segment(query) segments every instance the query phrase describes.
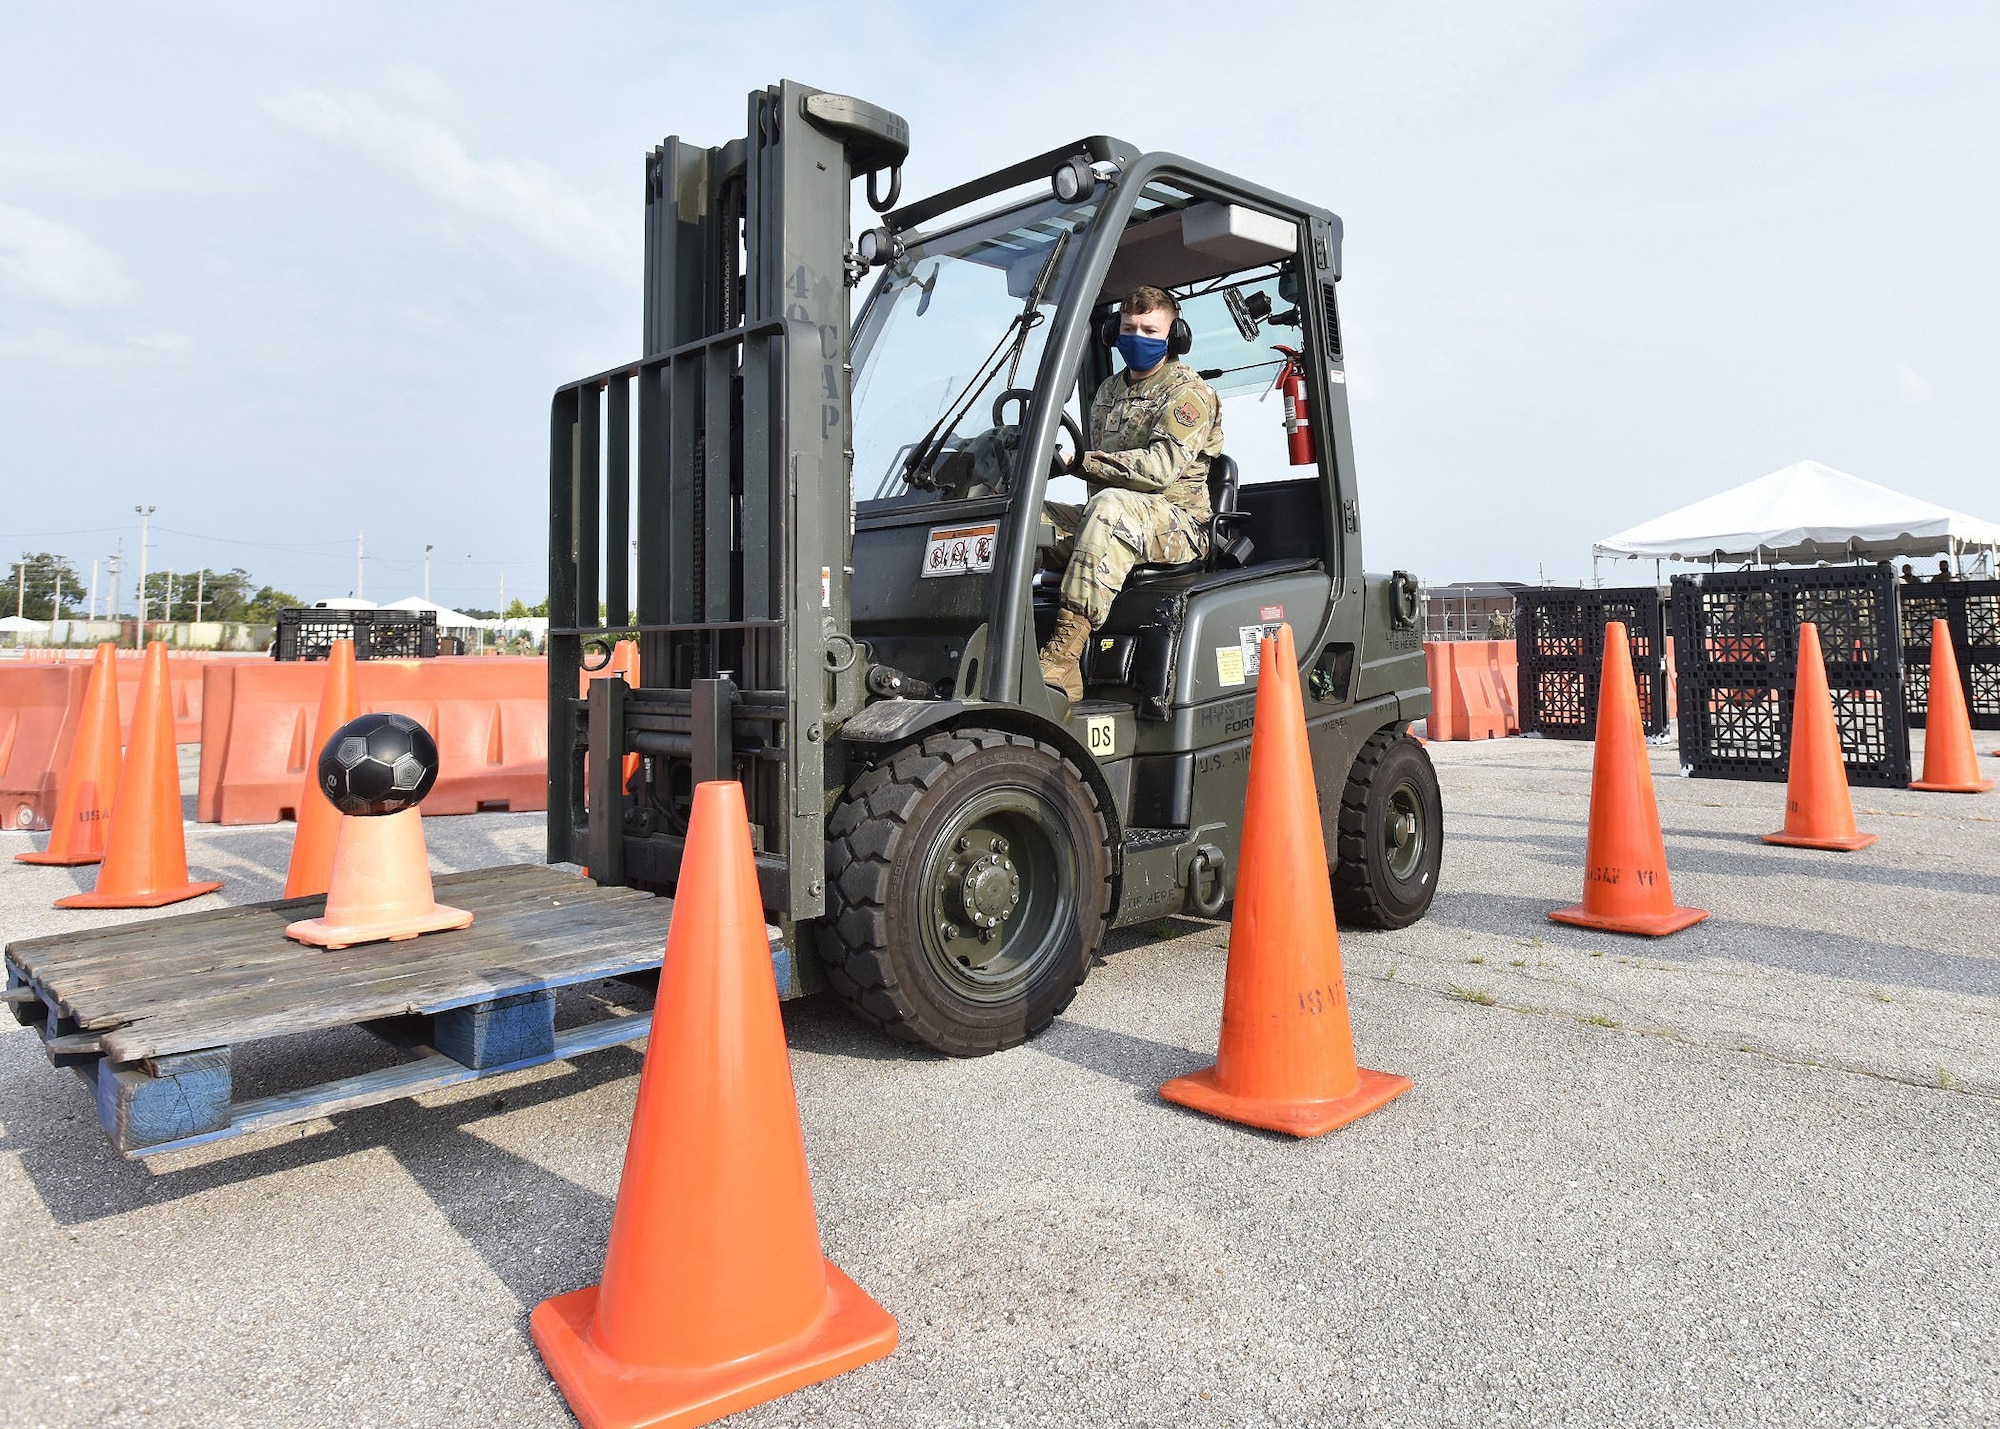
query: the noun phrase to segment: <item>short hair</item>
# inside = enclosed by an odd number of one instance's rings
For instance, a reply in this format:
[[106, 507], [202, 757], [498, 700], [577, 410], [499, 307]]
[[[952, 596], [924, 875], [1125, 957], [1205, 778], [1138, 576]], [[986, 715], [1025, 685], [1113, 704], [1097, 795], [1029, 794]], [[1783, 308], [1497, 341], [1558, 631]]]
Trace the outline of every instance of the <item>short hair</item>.
[[1171, 294], [1161, 288], [1142, 285], [1131, 290], [1121, 299], [1120, 308], [1122, 313], [1141, 313], [1166, 309], [1178, 318], [1180, 314], [1179, 304]]

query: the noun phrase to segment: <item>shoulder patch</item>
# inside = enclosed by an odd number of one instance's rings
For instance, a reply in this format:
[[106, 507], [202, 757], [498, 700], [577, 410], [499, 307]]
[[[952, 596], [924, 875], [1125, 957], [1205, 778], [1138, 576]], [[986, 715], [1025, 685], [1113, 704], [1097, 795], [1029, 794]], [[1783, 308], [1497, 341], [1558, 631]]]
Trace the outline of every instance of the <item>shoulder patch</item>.
[[1193, 427], [1199, 423], [1203, 415], [1197, 403], [1190, 399], [1184, 398], [1173, 408], [1172, 415], [1175, 422], [1184, 427]]

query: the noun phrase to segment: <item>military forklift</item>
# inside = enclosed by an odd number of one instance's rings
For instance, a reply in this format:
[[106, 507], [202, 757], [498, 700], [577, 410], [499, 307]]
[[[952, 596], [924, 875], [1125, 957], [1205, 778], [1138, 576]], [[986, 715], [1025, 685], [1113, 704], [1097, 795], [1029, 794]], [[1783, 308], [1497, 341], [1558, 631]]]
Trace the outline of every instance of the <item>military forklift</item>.
[[[780, 981], [793, 994], [827, 985], [873, 1027], [953, 1056], [981, 1055], [1033, 1037], [1070, 1003], [1110, 929], [1180, 915], [1223, 916], [1234, 888], [1262, 636], [1288, 621], [1295, 633], [1336, 908], [1346, 924], [1404, 927], [1430, 907], [1443, 828], [1434, 769], [1407, 726], [1430, 711], [1413, 578], [1365, 575], [1337, 301], [1343, 228], [1333, 213], [1180, 157], [1093, 135], [905, 205], [900, 194], [908, 124], [875, 105], [788, 81], [750, 95], [747, 136], [710, 148], [670, 138], [646, 158], [643, 358], [559, 388], [551, 417], [549, 859], [583, 864], [598, 883], [673, 892], [695, 782], [737, 778], [745, 787], [762, 898], [793, 959]], [[1085, 655], [1085, 698], [1074, 706], [1041, 681], [1036, 655], [1057, 611], [1045, 500], [1084, 498], [1071, 471], [1094, 390], [1111, 372], [1118, 297], [1138, 283], [1168, 289], [1182, 306], [1185, 356], [1223, 397], [1225, 452], [1209, 473], [1214, 521], [1202, 560], [1136, 567]], [[638, 679], [594, 678], [622, 638], [638, 642]], [[858, 237], [849, 214], [855, 196], [870, 210]]]

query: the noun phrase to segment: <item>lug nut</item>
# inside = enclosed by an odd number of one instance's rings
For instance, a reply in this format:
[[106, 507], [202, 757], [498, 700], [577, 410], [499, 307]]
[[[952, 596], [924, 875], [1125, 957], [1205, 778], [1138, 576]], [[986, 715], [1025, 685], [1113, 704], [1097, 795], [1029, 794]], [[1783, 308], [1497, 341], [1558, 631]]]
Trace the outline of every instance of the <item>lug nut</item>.
[[941, 923], [939, 930], [943, 938], [948, 941], [958, 939], [960, 932], [957, 926], [949, 922]]
[[1003, 838], [997, 838], [993, 840], [992, 848], [995, 853], [1006, 854], [1009, 850], [1009, 844], [1007, 840]]

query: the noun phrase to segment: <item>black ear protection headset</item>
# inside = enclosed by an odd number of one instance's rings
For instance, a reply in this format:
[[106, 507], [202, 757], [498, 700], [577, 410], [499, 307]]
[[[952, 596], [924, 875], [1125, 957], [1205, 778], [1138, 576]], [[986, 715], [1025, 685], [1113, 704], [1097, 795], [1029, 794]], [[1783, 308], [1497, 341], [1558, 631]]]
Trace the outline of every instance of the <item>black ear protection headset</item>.
[[[1170, 327], [1167, 337], [1167, 354], [1171, 359], [1185, 355], [1192, 347], [1192, 333], [1189, 324], [1177, 313]], [[1107, 349], [1115, 349], [1119, 333], [1121, 312], [1114, 310], [1101, 321], [1097, 334], [1100, 344]]]

